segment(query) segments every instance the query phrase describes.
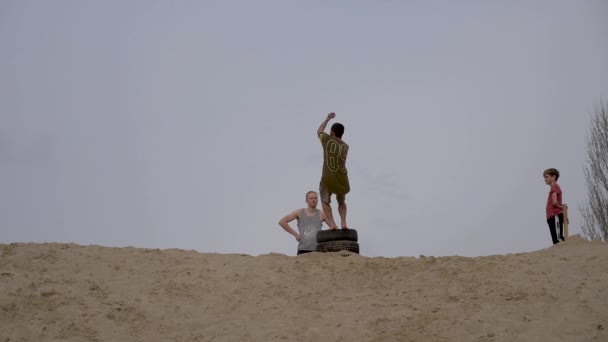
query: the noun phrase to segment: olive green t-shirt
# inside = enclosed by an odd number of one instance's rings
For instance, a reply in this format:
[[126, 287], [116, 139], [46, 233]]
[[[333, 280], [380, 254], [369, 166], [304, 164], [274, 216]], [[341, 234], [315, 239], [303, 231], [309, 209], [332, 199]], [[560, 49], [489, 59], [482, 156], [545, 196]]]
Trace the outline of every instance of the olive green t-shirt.
[[336, 194], [343, 195], [347, 194], [350, 190], [348, 174], [346, 167], [346, 162], [349, 146], [345, 142], [340, 139], [323, 132], [319, 136], [319, 138], [323, 147], [324, 155], [323, 169], [321, 182], [323, 182], [327, 188], [329, 192]]

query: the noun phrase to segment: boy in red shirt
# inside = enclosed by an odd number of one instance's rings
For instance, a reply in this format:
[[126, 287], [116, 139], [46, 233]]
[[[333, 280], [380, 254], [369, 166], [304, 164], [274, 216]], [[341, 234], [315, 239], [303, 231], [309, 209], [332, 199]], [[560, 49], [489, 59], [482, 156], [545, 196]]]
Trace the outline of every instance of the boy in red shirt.
[[[560, 240], [564, 242], [563, 229], [564, 217], [563, 213], [567, 206], [568, 205], [562, 204], [562, 192], [560, 187], [557, 183], [559, 176], [559, 170], [552, 168], [543, 171], [545, 183], [550, 186], [550, 189], [546, 207], [546, 216], [550, 231], [553, 244], [557, 244]], [[559, 240], [557, 233], [559, 228]]]

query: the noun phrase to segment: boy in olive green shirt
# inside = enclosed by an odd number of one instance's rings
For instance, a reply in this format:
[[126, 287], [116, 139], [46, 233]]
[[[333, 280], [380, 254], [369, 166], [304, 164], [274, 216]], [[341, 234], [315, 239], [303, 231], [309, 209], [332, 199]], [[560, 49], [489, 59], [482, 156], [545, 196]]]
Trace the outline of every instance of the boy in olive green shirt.
[[335, 118], [335, 113], [331, 112], [318, 128], [317, 133], [322, 145], [324, 153], [324, 157], [322, 177], [320, 183], [320, 194], [322, 205], [330, 230], [334, 230], [338, 228], [333, 218], [332, 209], [330, 205], [330, 199], [332, 194], [336, 194], [336, 199], [338, 203], [338, 210], [341, 220], [341, 229], [347, 229], [346, 217], [347, 209], [345, 198], [350, 189], [348, 174], [346, 167], [346, 162], [349, 146], [342, 139], [344, 131], [344, 126], [339, 123], [334, 123], [331, 128], [330, 134], [325, 133], [324, 131], [329, 121]]

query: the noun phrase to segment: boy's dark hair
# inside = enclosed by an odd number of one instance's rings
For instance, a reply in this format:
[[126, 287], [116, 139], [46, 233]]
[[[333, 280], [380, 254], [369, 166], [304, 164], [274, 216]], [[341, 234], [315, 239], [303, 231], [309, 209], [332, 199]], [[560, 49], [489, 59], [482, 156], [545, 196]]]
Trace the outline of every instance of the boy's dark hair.
[[559, 171], [557, 169], [553, 168], [549, 168], [543, 172], [543, 176], [546, 175], [555, 176], [556, 181], [558, 180], [559, 176]]
[[343, 136], [344, 130], [344, 126], [340, 123], [334, 123], [331, 128], [331, 132], [333, 132], [336, 137], [340, 138]]

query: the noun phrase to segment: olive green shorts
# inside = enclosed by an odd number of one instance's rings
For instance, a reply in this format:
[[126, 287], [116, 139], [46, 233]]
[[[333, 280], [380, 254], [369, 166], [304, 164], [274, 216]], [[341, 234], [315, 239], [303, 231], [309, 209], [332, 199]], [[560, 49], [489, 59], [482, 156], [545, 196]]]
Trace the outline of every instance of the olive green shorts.
[[[328, 205], [331, 201], [331, 195], [334, 193], [329, 192], [329, 191], [323, 182], [321, 180], [319, 190], [321, 201], [323, 203], [327, 203]], [[334, 194], [336, 195], [336, 199], [339, 204], [344, 203], [346, 195], [344, 194]]]

